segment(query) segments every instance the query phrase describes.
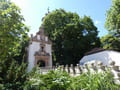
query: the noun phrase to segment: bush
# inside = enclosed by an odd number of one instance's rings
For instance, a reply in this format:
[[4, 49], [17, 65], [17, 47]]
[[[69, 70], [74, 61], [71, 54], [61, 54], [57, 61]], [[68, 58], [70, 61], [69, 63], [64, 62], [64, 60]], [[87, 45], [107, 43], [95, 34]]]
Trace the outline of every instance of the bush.
[[18, 61], [12, 60], [0, 60], [0, 90], [3, 90], [1, 89], [6, 90], [23, 90], [23, 86], [25, 81], [26, 81], [27, 73], [27, 64], [23, 63], [20, 65], [16, 62]]
[[118, 90], [120, 87], [120, 86], [116, 85], [113, 81], [114, 81], [113, 78], [113, 77], [110, 73], [110, 72], [101, 73], [97, 73], [95, 74], [91, 73], [87, 72], [89, 73], [85, 73], [77, 77], [71, 77], [72, 83], [71, 84], [71, 88], [70, 86], [69, 90], [82, 90], [80, 89], [87, 90], [116, 90], [117, 89]]
[[4, 85], [2, 84], [0, 84], [0, 90], [4, 90]]
[[[24, 62], [22, 65], [18, 65], [15, 61], [11, 61], [13, 62], [9, 65], [11, 66], [6, 67], [7, 69], [1, 65], [0, 68], [0, 86], [0, 90], [119, 90], [120, 86], [120, 85], [116, 85], [114, 82], [113, 76], [111, 75], [109, 71], [104, 73], [94, 73], [94, 74], [89, 72], [87, 73], [82, 74], [79, 76], [75, 77], [71, 77], [68, 73], [61, 71], [61, 69], [53, 70], [49, 71], [48, 73], [43, 75], [40, 70], [39, 67], [34, 68], [31, 72], [27, 73], [26, 70], [26, 65]], [[6, 73], [1, 71], [6, 70]]]
[[68, 74], [67, 73], [60, 70], [60, 69], [54, 71], [52, 70], [48, 72], [50, 73], [44, 74], [46, 75], [41, 74], [40, 70], [36, 69], [35, 68], [35, 72], [32, 71], [28, 79], [28, 81], [26, 81], [24, 89], [27, 90], [119, 90], [120, 86], [115, 84], [114, 81], [113, 77], [110, 73], [109, 71], [104, 73], [95, 73], [95, 74], [88, 72], [76, 77], [72, 77]]
[[25, 90], [66, 90], [66, 88], [68, 88], [70, 84], [70, 82], [69, 78], [70, 78], [69, 74], [68, 74], [65, 72], [63, 72], [59, 69], [54, 71], [52, 70], [48, 72], [50, 73], [45, 74], [45, 75], [37, 73], [36, 72], [38, 72], [37, 70], [35, 73], [33, 76], [29, 77], [29, 79], [26, 83], [25, 88]]

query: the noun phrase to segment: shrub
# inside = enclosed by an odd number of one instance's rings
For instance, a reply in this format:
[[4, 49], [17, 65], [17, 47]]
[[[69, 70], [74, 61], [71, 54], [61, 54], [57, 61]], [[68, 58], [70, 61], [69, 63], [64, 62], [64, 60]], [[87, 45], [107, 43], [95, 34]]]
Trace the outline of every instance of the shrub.
[[80, 89], [87, 90], [116, 90], [117, 89], [118, 90], [120, 87], [120, 86], [116, 85], [113, 81], [114, 81], [112, 75], [111, 76], [110, 72], [101, 73], [97, 73], [95, 74], [91, 73], [87, 72], [89, 73], [85, 73], [77, 77], [71, 77], [72, 83], [71, 84], [71, 88], [70, 86], [69, 90], [82, 90]]
[[50, 72], [44, 75], [40, 73], [42, 72], [37, 68], [39, 67], [35, 68], [34, 69], [34, 70], [30, 72], [29, 77], [25, 84], [24, 89], [27, 90], [119, 90], [120, 86], [120, 85], [116, 85], [114, 82], [113, 76], [110, 73], [110, 71], [102, 73], [99, 73], [97, 72], [93, 74], [94, 73], [89, 72], [82, 74], [79, 76], [75, 77], [71, 77], [68, 73], [61, 71], [61, 69], [56, 70], [52, 71], [54, 70], [48, 71]]
[[20, 65], [16, 62], [18, 61], [12, 60], [0, 60], [0, 84], [1, 82], [0, 86], [0, 90], [2, 88], [4, 90], [22, 90], [23, 88], [23, 86], [27, 76], [27, 64], [23, 63]]
[[[66, 90], [66, 88], [68, 88], [70, 84], [71, 81], [68, 79], [70, 78], [69, 74], [68, 74], [65, 72], [63, 72], [59, 69], [54, 71], [52, 70], [48, 72], [50, 73], [45, 74], [45, 75], [37, 73], [34, 74], [33, 76], [29, 77], [29, 78], [25, 85], [25, 90]], [[35, 71], [37, 72], [39, 71]]]

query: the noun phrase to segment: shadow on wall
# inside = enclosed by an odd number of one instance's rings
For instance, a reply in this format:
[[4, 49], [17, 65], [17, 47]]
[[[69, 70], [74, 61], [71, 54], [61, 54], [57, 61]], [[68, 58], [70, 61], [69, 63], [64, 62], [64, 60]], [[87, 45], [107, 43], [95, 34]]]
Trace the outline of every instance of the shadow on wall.
[[102, 61], [104, 65], [109, 65], [108, 61], [109, 63], [110, 59], [111, 61], [112, 59], [109, 54], [108, 52], [101, 52], [99, 53], [93, 54], [85, 56], [80, 60], [80, 65], [82, 65], [89, 61], [93, 61], [97, 60]]

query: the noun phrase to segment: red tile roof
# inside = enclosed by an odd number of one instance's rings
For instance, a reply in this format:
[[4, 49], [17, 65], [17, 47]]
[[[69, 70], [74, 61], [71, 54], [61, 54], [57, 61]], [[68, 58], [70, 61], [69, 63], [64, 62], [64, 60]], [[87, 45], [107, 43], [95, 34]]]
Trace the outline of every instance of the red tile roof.
[[86, 53], [85, 54], [85, 55], [89, 55], [95, 53], [103, 51], [107, 50], [106, 49], [100, 48], [95, 48], [90, 51]]

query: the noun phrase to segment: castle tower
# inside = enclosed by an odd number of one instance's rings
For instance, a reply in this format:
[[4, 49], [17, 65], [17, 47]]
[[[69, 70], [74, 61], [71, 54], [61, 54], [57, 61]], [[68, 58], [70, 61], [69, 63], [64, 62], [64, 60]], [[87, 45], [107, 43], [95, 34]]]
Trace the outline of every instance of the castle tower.
[[52, 52], [51, 54], [52, 50], [51, 47], [52, 49], [52, 44], [50, 40], [49, 40], [47, 35], [45, 34], [44, 29], [44, 25], [41, 25], [41, 26], [39, 30], [36, 34], [35, 36], [31, 35], [30, 42], [28, 50], [28, 71], [30, 71], [34, 66], [39, 65], [41, 67], [52, 67]]

